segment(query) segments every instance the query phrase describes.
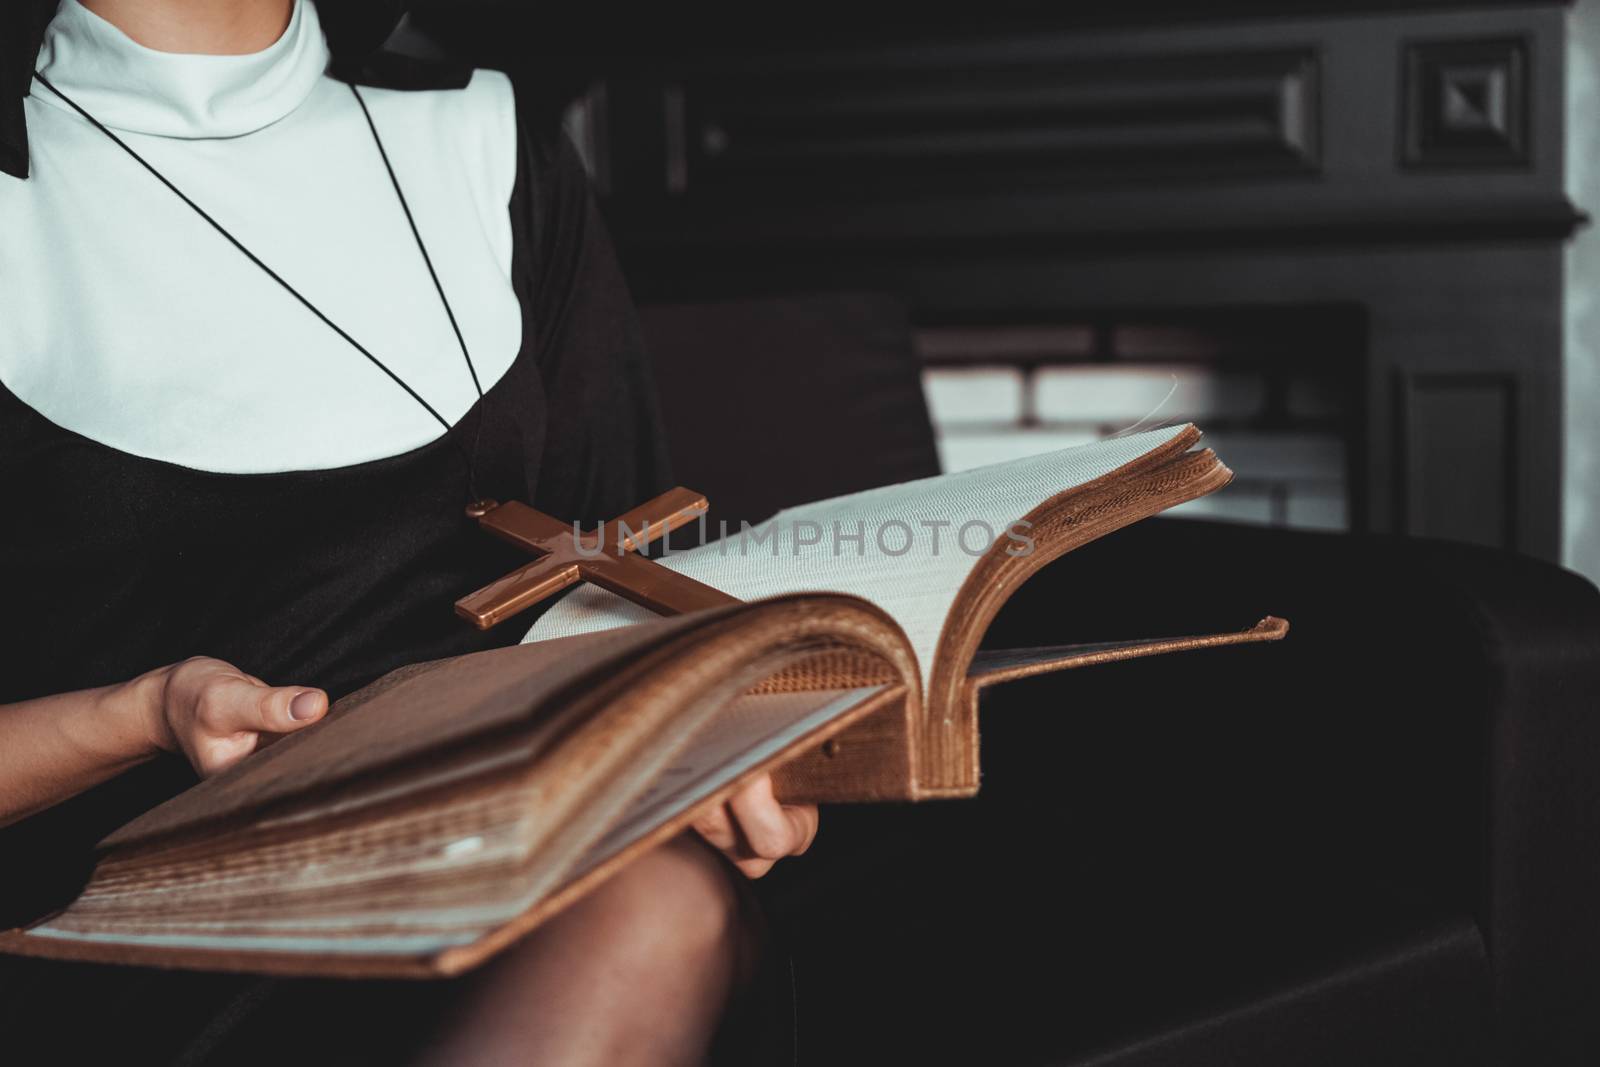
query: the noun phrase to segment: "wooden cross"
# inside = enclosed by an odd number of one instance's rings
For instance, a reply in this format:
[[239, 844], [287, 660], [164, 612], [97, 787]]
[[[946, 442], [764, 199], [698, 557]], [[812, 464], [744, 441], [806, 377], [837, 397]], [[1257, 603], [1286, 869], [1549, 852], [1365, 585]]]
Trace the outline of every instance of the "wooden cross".
[[456, 602], [456, 613], [484, 630], [581, 581], [588, 581], [663, 615], [671, 615], [740, 602], [735, 597], [636, 554], [638, 550], [705, 513], [708, 503], [704, 496], [680, 486], [618, 517], [609, 527], [613, 534], [608, 544], [605, 538], [606, 526], [577, 536], [575, 527], [515, 501], [501, 504], [488, 500], [475, 503], [467, 511], [487, 532], [538, 555], [534, 561]]

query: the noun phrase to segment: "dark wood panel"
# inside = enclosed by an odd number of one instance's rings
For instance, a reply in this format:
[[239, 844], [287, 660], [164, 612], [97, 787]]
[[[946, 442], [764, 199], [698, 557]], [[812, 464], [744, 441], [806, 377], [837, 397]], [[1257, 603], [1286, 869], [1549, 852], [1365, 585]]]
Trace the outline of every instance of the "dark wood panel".
[[822, 72], [809, 62], [737, 64], [728, 69], [693, 73], [663, 90], [664, 142], [674, 149], [663, 170], [671, 193], [721, 197], [914, 197], [924, 192], [1006, 180], [1007, 185], [1093, 181], [1131, 175], [1184, 181], [1200, 174], [1313, 173], [1317, 157], [1317, 61], [1313, 49], [1142, 55], [993, 57], [977, 60], [958, 54], [896, 64], [875, 58], [835, 61]]
[[1529, 90], [1529, 40], [1521, 35], [1497, 39], [1487, 38], [1409, 42], [1406, 46], [1404, 72], [1404, 123], [1402, 131], [1402, 161], [1406, 166], [1469, 169], [1526, 166], [1530, 161], [1531, 111], [1532, 102]]
[[[629, 255], [700, 250], [778, 257], [811, 247], [853, 250], [1010, 242], [1020, 253], [1038, 247], [1213, 247], [1243, 243], [1364, 242], [1566, 236], [1585, 219], [1564, 194], [1561, 133], [1563, 10], [1555, 5], [1538, 8], [1169, 26], [1158, 29], [991, 33], [910, 43], [757, 46], [660, 60], [608, 80], [591, 110], [606, 133], [600, 144], [614, 226]], [[641, 260], [638, 268], [648, 284], [654, 265]]]
[[1516, 385], [1510, 375], [1434, 374], [1401, 375], [1397, 384], [1399, 466], [1397, 510], [1405, 533], [1446, 538], [1497, 547], [1517, 548]]

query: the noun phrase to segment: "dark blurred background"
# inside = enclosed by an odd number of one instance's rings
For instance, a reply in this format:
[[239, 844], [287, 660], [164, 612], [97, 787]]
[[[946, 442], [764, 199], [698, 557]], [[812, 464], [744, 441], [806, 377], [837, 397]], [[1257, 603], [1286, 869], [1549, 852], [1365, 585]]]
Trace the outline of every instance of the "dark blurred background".
[[890, 293], [909, 306], [945, 467], [957, 468], [1077, 442], [1149, 417], [1198, 420], [1240, 478], [1190, 511], [1266, 524], [1433, 535], [1519, 550], [1600, 576], [1600, 493], [1596, 487], [1600, 331], [1587, 294], [1600, 279], [1600, 255], [1584, 236], [1584, 203], [1600, 194], [1592, 159], [1600, 20], [1593, 4], [1439, 2], [971, 4], [907, 15], [839, 3], [787, 8], [571, 5], [561, 12], [494, 0], [418, 4], [395, 45], [422, 51], [441, 46], [567, 103], [567, 125], [587, 157], [637, 299], [648, 304], [850, 290]]
[[940, 465], [955, 469], [1075, 443], [1144, 421], [1197, 420], [1238, 479], [1181, 511], [1255, 524], [1150, 521], [1076, 552], [1027, 584], [987, 632], [993, 646], [1216, 630], [1280, 612], [1295, 626], [1283, 644], [1071, 673], [998, 690], [983, 702], [983, 792], [960, 804], [829, 812], [816, 848], [763, 882], [790, 967], [779, 1030], [797, 1035], [795, 1062], [1369, 1067], [1582, 1065], [1600, 1062], [1600, 853], [1596, 853], [1600, 600], [1591, 586], [1527, 556], [1600, 572], [1600, 247], [1584, 211], [1599, 202], [1600, 2], [976, 3], [903, 15], [861, 5], [532, 9], [517, 3], [438, 3], [418, 7], [395, 46], [498, 66], [559, 107], [590, 168], [652, 345], [679, 475], [752, 520], [781, 504], [931, 472], [935, 462], [914, 373], [929, 397]]
[[1585, 1065], [1600, 1062], [1600, 853], [1596, 853], [1600, 599], [1589, 585], [1527, 556], [1600, 572], [1600, 247], [1583, 209], [1599, 202], [1600, 3], [979, 3], [906, 15], [848, 6], [543, 10], [480, 0], [420, 6], [395, 46], [497, 65], [558, 106], [589, 164], [656, 358], [679, 475], [757, 519], [778, 504], [928, 473], [936, 461], [914, 374], [929, 397], [940, 465], [954, 469], [1075, 443], [1141, 422], [1195, 419], [1239, 478], [1182, 511], [1255, 524], [1151, 521], [1074, 553], [1028, 583], [987, 632], [994, 646], [1213, 630], [1281, 612], [1295, 628], [1283, 644], [1070, 673], [1001, 689], [983, 701], [983, 792], [969, 803], [829, 812], [816, 848], [762, 883], [785, 941], [796, 1062], [1364, 1067]]

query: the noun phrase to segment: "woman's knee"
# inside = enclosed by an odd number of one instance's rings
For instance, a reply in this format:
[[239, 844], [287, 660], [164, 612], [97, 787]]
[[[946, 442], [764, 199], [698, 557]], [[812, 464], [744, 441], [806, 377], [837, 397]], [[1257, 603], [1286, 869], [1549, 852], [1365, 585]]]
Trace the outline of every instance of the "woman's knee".
[[466, 982], [455, 1010], [421, 1060], [427, 1063], [487, 1062], [601, 1064], [686, 1064], [700, 1061], [746, 963], [752, 940], [736, 872], [705, 846], [682, 838], [641, 857]]
[[620, 952], [628, 953], [643, 970], [695, 968], [709, 981], [731, 984], [750, 952], [755, 939], [751, 911], [737, 882], [738, 874], [711, 850], [692, 838], [682, 837], [664, 845], [631, 864], [582, 904], [592, 907], [591, 921], [602, 924]]

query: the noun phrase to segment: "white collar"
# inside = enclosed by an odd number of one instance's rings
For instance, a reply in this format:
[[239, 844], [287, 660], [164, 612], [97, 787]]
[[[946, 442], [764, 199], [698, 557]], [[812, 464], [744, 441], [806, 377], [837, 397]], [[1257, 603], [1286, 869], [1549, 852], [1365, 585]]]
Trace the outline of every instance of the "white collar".
[[[114, 129], [185, 139], [228, 138], [250, 133], [283, 119], [303, 102], [326, 71], [330, 57], [313, 2], [296, 0], [288, 28], [276, 42], [260, 52], [242, 55], [212, 55], [163, 52], [140, 45], [108, 21], [88, 10], [77, 0], [64, 0], [48, 28], [39, 55], [38, 71], [103, 124]], [[42, 102], [66, 109], [64, 102], [35, 81], [30, 94]]]

